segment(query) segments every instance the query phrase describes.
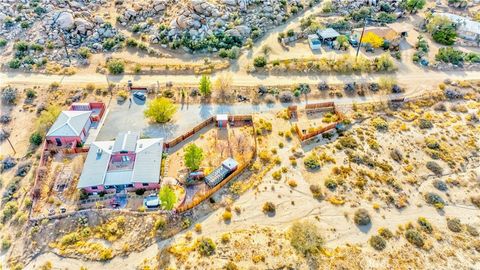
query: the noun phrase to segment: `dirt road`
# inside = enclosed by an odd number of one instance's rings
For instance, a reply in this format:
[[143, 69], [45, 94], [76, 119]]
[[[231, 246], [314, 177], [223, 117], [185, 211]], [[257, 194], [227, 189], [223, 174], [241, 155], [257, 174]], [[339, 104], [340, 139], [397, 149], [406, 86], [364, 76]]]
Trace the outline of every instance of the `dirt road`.
[[[480, 79], [480, 71], [424, 71], [413, 70], [389, 74], [362, 74], [340, 75], [329, 74], [307, 75], [284, 75], [286, 76], [272, 75], [234, 74], [233, 79], [233, 85], [244, 86], [269, 85], [290, 85], [298, 83], [317, 83], [321, 81], [325, 81], [329, 83], [364, 82], [375, 81], [384, 76], [391, 76], [396, 78], [399, 83], [409, 86], [419, 86], [443, 81], [444, 79], [449, 78], [453, 80]], [[198, 84], [200, 77], [195, 75], [144, 75], [140, 76], [130, 75], [106, 75], [94, 73], [79, 73], [71, 76], [59, 75], [31, 74], [19, 73], [0, 73], [0, 85], [14, 84], [35, 85], [48, 85], [54, 82], [59, 82], [64, 85], [82, 85], [88, 83], [100, 84], [115, 83], [126, 83], [130, 80], [138, 85], [147, 85], [158, 84], [163, 85], [167, 82], [171, 82], [175, 84], [196, 85]], [[212, 76], [213, 80], [221, 73]]]

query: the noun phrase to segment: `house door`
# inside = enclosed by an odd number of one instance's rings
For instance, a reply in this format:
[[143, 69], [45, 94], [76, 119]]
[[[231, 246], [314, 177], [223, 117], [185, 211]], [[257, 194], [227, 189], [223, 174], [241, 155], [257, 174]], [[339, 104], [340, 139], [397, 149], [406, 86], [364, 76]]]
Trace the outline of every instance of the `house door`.
[[61, 146], [62, 144], [61, 140], [59, 139], [61, 138], [55, 138], [55, 139], [57, 146]]

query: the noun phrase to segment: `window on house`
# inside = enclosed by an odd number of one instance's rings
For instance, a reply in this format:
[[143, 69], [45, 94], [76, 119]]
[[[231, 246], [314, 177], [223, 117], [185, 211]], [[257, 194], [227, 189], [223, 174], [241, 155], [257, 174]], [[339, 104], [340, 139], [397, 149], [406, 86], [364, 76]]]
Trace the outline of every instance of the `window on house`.
[[131, 188], [135, 185], [132, 184], [127, 184], [127, 188]]
[[150, 184], [146, 183], [142, 183], [142, 186], [146, 187], [147, 186]]
[[96, 186], [90, 188], [93, 190], [98, 190], [98, 187]]

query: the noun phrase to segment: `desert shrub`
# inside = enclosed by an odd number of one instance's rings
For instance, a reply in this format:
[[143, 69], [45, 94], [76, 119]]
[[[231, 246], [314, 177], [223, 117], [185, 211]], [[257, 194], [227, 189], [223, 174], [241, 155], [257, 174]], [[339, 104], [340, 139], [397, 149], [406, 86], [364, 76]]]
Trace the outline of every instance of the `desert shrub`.
[[16, 88], [9, 86], [7, 86], [3, 88], [1, 92], [1, 98], [4, 103], [9, 104], [13, 104], [17, 98], [18, 92]]
[[434, 180], [433, 182], [433, 186], [437, 189], [441, 191], [446, 191], [448, 188], [445, 182], [441, 180]]
[[8, 138], [9, 138], [11, 134], [9, 129], [2, 128], [1, 130], [0, 128], [0, 142], [2, 142]]
[[372, 120], [372, 124], [377, 130], [381, 131], [385, 131], [388, 130], [388, 124], [384, 118], [380, 117], [376, 117]]
[[287, 183], [290, 187], [295, 188], [293, 187], [297, 187], [298, 184], [297, 183], [294, 179], [289, 179]]
[[259, 56], [254, 58], [254, 66], [257, 67], [265, 67], [267, 63], [267, 60], [265, 56]]
[[372, 236], [371, 236], [369, 240], [369, 244], [376, 250], [380, 251], [386, 248], [386, 242], [384, 238], [380, 236], [376, 235]]
[[420, 226], [424, 231], [428, 233], [432, 233], [433, 232], [433, 228], [431, 224], [427, 219], [423, 217], [419, 217], [417, 221]]
[[280, 180], [282, 176], [282, 172], [279, 170], [272, 173], [272, 175], [273, 179], [278, 181], [279, 180]]
[[370, 215], [369, 214], [367, 210], [363, 209], [359, 209], [355, 212], [354, 217], [354, 221], [356, 225], [361, 226], [367, 225], [371, 223]]
[[387, 228], [381, 227], [383, 228], [379, 228], [378, 232], [380, 236], [381, 236], [386, 239], [389, 239], [393, 237], [393, 233]]
[[225, 221], [230, 221], [232, 217], [232, 215], [231, 211], [225, 211], [222, 215], [222, 219]]
[[115, 75], [117, 74], [121, 74], [124, 72], [125, 68], [125, 64], [124, 60], [120, 59], [110, 59], [107, 63], [107, 67], [110, 73]]
[[480, 195], [475, 195], [477, 196], [471, 196], [470, 198], [470, 202], [471, 200], [472, 204], [479, 208], [480, 208]]
[[194, 228], [195, 232], [200, 233], [202, 232], [202, 225], [200, 223], [196, 223], [198, 224], [195, 224]]
[[275, 213], [276, 209], [275, 204], [272, 202], [265, 202], [262, 208], [262, 211], [265, 213]]
[[285, 103], [289, 103], [293, 101], [293, 94], [289, 91], [282, 91], [279, 95], [279, 97], [280, 101]]
[[78, 50], [79, 55], [84, 59], [88, 59], [91, 55], [90, 49], [86, 47], [80, 47]]
[[462, 231], [462, 225], [459, 219], [457, 218], [447, 218], [447, 226], [449, 230], [453, 232], [457, 232], [457, 233]]
[[337, 186], [337, 181], [334, 180], [336, 179], [331, 178], [327, 178], [324, 183], [327, 188], [331, 190], [334, 190]]
[[353, 136], [343, 136], [345, 137], [341, 137], [338, 141], [338, 143], [341, 147], [339, 148], [346, 148], [355, 149], [358, 145], [358, 143]]
[[419, 127], [422, 129], [428, 129], [433, 128], [433, 124], [430, 120], [424, 119], [419, 119]]
[[234, 262], [230, 261], [224, 265], [223, 269], [228, 270], [237, 270], [239, 269], [237, 265]]
[[316, 255], [320, 252], [323, 244], [323, 240], [320, 229], [316, 225], [311, 222], [307, 221], [301, 222], [294, 222], [288, 231], [288, 237], [293, 248], [305, 256], [309, 256]]
[[434, 161], [428, 161], [426, 164], [427, 169], [428, 169], [434, 173], [434, 174], [438, 175], [442, 175], [443, 173], [443, 169], [439, 164]]
[[8, 250], [10, 248], [11, 244], [11, 243], [10, 239], [5, 237], [5, 238], [2, 239], [1, 246], [1, 250], [2, 252]]
[[408, 229], [405, 233], [405, 237], [409, 243], [413, 244], [418, 247], [423, 247], [424, 245], [424, 241], [422, 235], [417, 230], [413, 229]]
[[305, 167], [311, 170], [316, 170], [320, 168], [320, 164], [318, 158], [315, 154], [313, 154], [313, 153], [303, 159]]
[[216, 247], [216, 246], [212, 239], [204, 237], [202, 237], [199, 241], [198, 239], [198, 244], [197, 249], [199, 253], [203, 256], [210, 256], [214, 254]]
[[322, 191], [320, 186], [315, 184], [311, 184], [309, 188], [314, 198], [319, 198], [323, 196]]
[[440, 209], [442, 209], [445, 204], [445, 202], [438, 194], [431, 192], [430, 192], [425, 195], [425, 199], [427, 203], [435, 206], [436, 207]]
[[11, 116], [7, 115], [8, 114], [4, 114], [0, 116], [0, 123], [2, 124], [6, 124], [10, 122], [11, 120]]
[[29, 161], [24, 161], [20, 163], [19, 163], [16, 171], [15, 176], [23, 177], [27, 175], [27, 174], [30, 170], [31, 166], [31, 162]]
[[160, 217], [157, 219], [156, 220], [154, 224], [154, 229], [157, 230], [161, 230], [165, 228], [167, 224], [166, 219], [164, 217]]
[[457, 50], [451, 47], [443, 47], [445, 48], [440, 48], [438, 52], [435, 56], [435, 60], [443, 62], [446, 63], [450, 63], [456, 65], [463, 63], [465, 59], [466, 55], [465, 53], [459, 50]]
[[385, 53], [375, 59], [375, 64], [377, 72], [378, 71], [391, 71], [395, 69], [395, 66], [392, 58], [390, 55]]

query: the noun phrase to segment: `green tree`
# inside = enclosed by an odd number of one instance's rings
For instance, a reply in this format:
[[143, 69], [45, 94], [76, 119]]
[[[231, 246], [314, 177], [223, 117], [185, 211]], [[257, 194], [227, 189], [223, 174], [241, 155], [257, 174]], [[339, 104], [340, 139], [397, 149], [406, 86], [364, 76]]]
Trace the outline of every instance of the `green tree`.
[[426, 25], [427, 31], [431, 34], [433, 39], [437, 42], [444, 45], [453, 45], [455, 41], [457, 36], [455, 26], [452, 21], [448, 18], [444, 16], [433, 16]]
[[203, 159], [203, 150], [199, 147], [192, 143], [187, 146], [185, 150], [184, 159], [185, 165], [192, 171], [198, 170]]
[[125, 62], [121, 59], [112, 59], [107, 62], [107, 67], [110, 73], [113, 74], [120, 74], [124, 72], [125, 66]]
[[171, 120], [172, 116], [176, 113], [177, 108], [169, 99], [162, 97], [158, 97], [151, 101], [147, 103], [147, 108], [144, 112], [145, 116], [158, 123], [165, 123]]
[[199, 90], [202, 95], [207, 96], [211, 94], [211, 90], [212, 86], [211, 81], [209, 77], [203, 74], [200, 81]]
[[409, 12], [414, 13], [421, 9], [425, 6], [426, 2], [425, 0], [408, 0], [406, 1], [406, 5], [405, 7]]
[[41, 134], [37, 131], [33, 133], [32, 133], [29, 140], [31, 144], [38, 146], [42, 143], [43, 139]]
[[172, 210], [177, 200], [177, 198], [172, 188], [171, 189], [168, 185], [164, 185], [160, 190], [159, 192], [159, 196], [163, 209], [168, 210]]

